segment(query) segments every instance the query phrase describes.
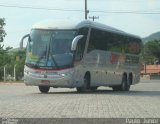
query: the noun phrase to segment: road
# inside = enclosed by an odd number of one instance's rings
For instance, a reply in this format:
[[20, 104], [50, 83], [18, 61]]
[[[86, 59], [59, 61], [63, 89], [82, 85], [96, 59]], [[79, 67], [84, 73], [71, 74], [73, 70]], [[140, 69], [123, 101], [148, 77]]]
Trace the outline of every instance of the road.
[[138, 84], [131, 87], [131, 92], [114, 92], [109, 88], [104, 87], [100, 87], [98, 91], [89, 93], [80, 93], [82, 94], [77, 93], [75, 89], [63, 89], [59, 88], [55, 89], [51, 88], [49, 94], [41, 94], [37, 87], [26, 86], [22, 83], [11, 84], [7, 84], [1, 83], [0, 86], [0, 117], [13, 118], [72, 118], [156, 118], [160, 117], [160, 81], [149, 80], [147, 81], [142, 81]]

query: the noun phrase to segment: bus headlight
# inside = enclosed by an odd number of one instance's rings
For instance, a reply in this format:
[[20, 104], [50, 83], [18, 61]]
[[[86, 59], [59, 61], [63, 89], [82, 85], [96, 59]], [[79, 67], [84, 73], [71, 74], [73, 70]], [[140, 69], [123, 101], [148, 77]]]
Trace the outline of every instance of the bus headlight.
[[68, 73], [64, 73], [60, 74], [60, 76], [65, 77], [66, 76], [70, 76], [72, 74]]
[[70, 76], [73, 74], [73, 71], [67, 71], [69, 72], [65, 72], [58, 74], [63, 77]]
[[63, 77], [67, 75], [65, 74], [60, 74], [60, 76], [64, 76]]

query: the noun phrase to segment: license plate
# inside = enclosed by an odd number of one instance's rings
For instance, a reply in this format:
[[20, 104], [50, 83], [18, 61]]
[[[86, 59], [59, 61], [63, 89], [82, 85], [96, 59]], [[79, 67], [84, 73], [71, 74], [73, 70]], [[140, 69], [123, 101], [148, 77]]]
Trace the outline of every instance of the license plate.
[[50, 81], [48, 80], [41, 80], [41, 83], [44, 84], [50, 84]]

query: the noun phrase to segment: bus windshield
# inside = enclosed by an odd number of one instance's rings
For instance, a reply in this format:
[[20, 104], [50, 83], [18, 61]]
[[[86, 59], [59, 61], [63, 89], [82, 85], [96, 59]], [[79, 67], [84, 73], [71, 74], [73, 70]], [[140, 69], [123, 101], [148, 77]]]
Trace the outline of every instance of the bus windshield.
[[31, 31], [29, 40], [27, 46], [27, 50], [26, 65], [34, 68], [51, 69], [59, 69], [71, 67], [73, 64], [73, 53], [71, 52], [71, 48], [72, 40], [74, 39], [76, 32], [75, 30], [40, 30], [36, 29]]

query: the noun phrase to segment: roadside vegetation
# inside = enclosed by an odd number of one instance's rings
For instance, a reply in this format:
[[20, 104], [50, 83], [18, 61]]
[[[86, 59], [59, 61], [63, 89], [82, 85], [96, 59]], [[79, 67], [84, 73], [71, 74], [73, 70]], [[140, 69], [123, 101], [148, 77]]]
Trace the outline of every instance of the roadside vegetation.
[[141, 54], [142, 55], [142, 59], [143, 63], [148, 64], [160, 64], [160, 40], [153, 40], [151, 41], [147, 41], [149, 42], [145, 43]]
[[6, 73], [6, 77], [10, 78], [7, 80], [13, 80], [14, 74], [14, 68], [15, 66], [16, 74], [16, 80], [22, 80], [23, 76], [23, 72], [25, 57], [25, 50], [18, 50], [14, 51], [13, 52], [12, 47], [6, 47], [6, 49], [4, 45], [2, 45], [5, 37], [6, 35], [6, 33], [4, 29], [5, 25], [6, 25], [5, 20], [4, 18], [0, 18], [0, 80], [1, 82], [4, 78], [4, 68], [5, 66]]

